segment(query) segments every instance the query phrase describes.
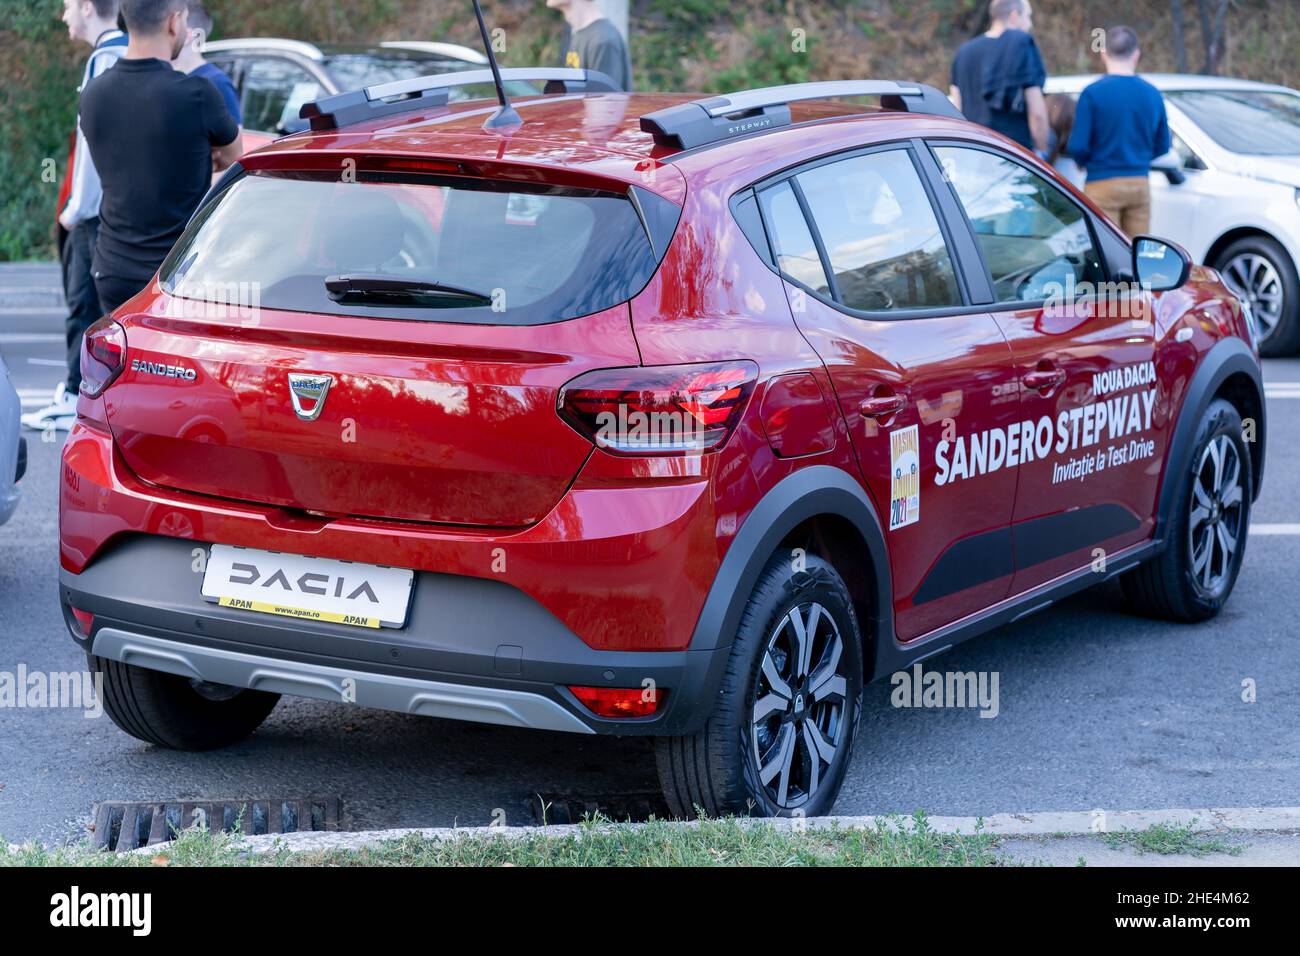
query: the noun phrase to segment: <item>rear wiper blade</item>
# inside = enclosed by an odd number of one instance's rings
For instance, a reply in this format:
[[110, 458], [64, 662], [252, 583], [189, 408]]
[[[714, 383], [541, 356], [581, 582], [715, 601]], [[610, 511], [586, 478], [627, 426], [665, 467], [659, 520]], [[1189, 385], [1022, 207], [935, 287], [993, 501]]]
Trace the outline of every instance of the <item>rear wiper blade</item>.
[[351, 297], [364, 298], [400, 298], [445, 297], [473, 300], [478, 303], [490, 305], [493, 301], [491, 296], [477, 291], [443, 283], [380, 275], [339, 275], [326, 277], [325, 285], [331, 299], [338, 301]]

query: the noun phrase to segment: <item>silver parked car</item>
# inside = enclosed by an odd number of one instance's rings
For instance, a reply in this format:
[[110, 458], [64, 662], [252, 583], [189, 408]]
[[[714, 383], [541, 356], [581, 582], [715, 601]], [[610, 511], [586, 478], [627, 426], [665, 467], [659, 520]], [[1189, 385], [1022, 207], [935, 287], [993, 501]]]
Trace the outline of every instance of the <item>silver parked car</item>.
[[2, 357], [0, 357], [0, 526], [9, 519], [16, 507], [20, 496], [19, 483], [26, 469], [26, 443], [20, 432], [20, 401]]

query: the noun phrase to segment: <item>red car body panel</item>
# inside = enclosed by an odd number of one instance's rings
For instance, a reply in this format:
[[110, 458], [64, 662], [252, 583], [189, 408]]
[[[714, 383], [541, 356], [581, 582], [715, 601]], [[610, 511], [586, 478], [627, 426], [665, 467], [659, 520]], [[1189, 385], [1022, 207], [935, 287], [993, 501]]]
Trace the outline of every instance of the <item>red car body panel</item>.
[[[895, 637], [910, 643], [1089, 563], [1092, 553], [1073, 553], [921, 603], [916, 595], [943, 555], [960, 542], [1079, 507], [1070, 482], [1052, 484], [1052, 461], [1039, 461], [942, 488], [936, 486], [935, 446], [949, 420], [967, 432], [1060, 413], [1092, 401], [1092, 373], [1153, 360], [1159, 370], [1152, 453], [1089, 486], [1089, 504], [1112, 502], [1136, 516], [1140, 526], [1100, 546], [1118, 550], [1151, 537], [1171, 427], [1200, 357], [1225, 336], [1249, 337], [1239, 307], [1203, 269], [1190, 285], [1145, 303], [1155, 322], [1086, 314], [1044, 317], [1042, 310], [989, 311], [902, 322], [864, 321], [811, 298], [792, 311], [794, 288], [764, 264], [730, 213], [728, 198], [758, 180], [817, 157], [876, 143], [920, 137], [958, 139], [1014, 150], [999, 136], [944, 117], [870, 113], [828, 104], [795, 104], [796, 126], [677, 157], [637, 129], [639, 116], [685, 100], [676, 96], [588, 95], [519, 103], [524, 125], [508, 137], [480, 129], [494, 106], [460, 105], [280, 140], [241, 161], [244, 168], [346, 168], [346, 164], [447, 158], [469, 175], [599, 188], [641, 186], [684, 207], [679, 225], [655, 276], [629, 303], [586, 318], [528, 328], [392, 322], [264, 311], [256, 326], [185, 318], [155, 285], [118, 311], [133, 356], [161, 362], [184, 353], [199, 371], [196, 382], [159, 385], [128, 369], [100, 400], [81, 399], [82, 421], [68, 437], [61, 488], [61, 555], [64, 569], [77, 574], [120, 536], [145, 533], [504, 581], [533, 597], [594, 650], [674, 651], [687, 649], [728, 548], [766, 493], [804, 468], [825, 464], [852, 477], [889, 528], [890, 430], [918, 425], [923, 520], [887, 534]], [[559, 386], [591, 368], [727, 361], [755, 361], [762, 372], [739, 426], [722, 449], [695, 458], [620, 458], [595, 449], [555, 415]], [[288, 371], [332, 374], [342, 382], [324, 424], [295, 420], [283, 380]], [[1065, 368], [1066, 384], [1045, 393], [1024, 391], [1018, 379], [1044, 361]], [[863, 417], [863, 400], [902, 395], [905, 407], [890, 419]], [[356, 443], [339, 439], [344, 418], [356, 424]]]
[[[554, 411], [559, 386], [589, 369], [638, 363], [625, 305], [568, 322], [518, 328], [344, 318], [323, 330], [316, 315], [261, 309], [255, 329], [242, 327], [235, 316], [228, 323], [171, 317], [184, 306], [161, 291], [135, 300], [136, 309], [122, 313], [135, 359], [165, 364], [179, 354], [193, 355], [194, 382], [129, 374], [104, 396], [108, 420], [129, 468], [155, 485], [319, 513], [479, 526], [524, 527], [540, 521], [561, 498], [591, 451], [591, 445], [560, 420]], [[335, 377], [325, 416], [312, 422], [299, 420], [291, 405], [287, 375], [290, 371]]]

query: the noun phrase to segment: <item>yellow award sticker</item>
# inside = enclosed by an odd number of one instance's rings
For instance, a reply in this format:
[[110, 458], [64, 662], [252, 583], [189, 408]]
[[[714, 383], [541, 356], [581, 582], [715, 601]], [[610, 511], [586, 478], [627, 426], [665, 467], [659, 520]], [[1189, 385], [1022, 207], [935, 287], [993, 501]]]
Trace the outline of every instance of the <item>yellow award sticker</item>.
[[914, 523], [919, 520], [920, 463], [918, 426], [914, 425], [907, 428], [891, 431], [890, 436], [891, 463], [890, 482], [890, 517], [889, 526], [891, 531]]

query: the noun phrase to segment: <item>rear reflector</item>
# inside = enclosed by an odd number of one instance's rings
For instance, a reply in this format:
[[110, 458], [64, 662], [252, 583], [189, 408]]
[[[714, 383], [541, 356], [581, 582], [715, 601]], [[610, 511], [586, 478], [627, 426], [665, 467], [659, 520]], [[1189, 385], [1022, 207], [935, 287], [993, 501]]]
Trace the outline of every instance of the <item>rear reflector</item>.
[[759, 372], [754, 362], [736, 361], [705, 365], [686, 365], [596, 370], [573, 379], [559, 393], [559, 414], [568, 424], [604, 450], [626, 456], [681, 455], [711, 451], [723, 446], [740, 419]]
[[609, 718], [637, 718], [653, 715], [666, 697], [668, 691], [656, 688], [615, 688], [570, 686], [569, 689], [586, 708], [598, 716]]
[[75, 608], [71, 608], [71, 612], [77, 623], [82, 635], [87, 637], [91, 635], [92, 631], [94, 618], [92, 613]]

